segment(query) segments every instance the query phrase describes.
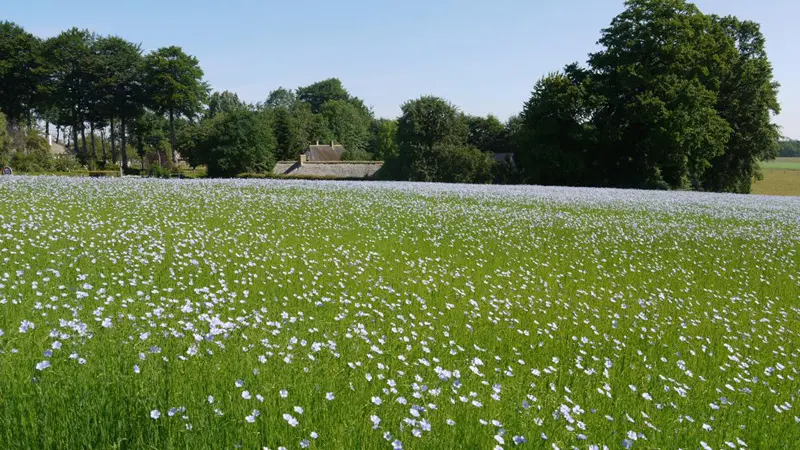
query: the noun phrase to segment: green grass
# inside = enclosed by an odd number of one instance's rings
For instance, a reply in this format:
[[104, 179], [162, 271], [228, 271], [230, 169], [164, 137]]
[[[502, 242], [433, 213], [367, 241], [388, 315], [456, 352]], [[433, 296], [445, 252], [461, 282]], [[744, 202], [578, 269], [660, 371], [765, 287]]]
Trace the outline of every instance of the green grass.
[[[0, 449], [59, 448], [298, 448], [308, 438], [310, 448], [390, 448], [396, 439], [407, 449], [492, 448], [502, 439], [506, 448], [588, 448], [591, 443], [619, 449], [633, 432], [633, 448], [721, 448], [740, 439], [752, 449], [795, 448], [800, 436], [797, 400], [800, 353], [799, 204], [792, 199], [600, 190], [401, 185], [249, 180], [219, 181], [131, 180], [12, 177], [0, 180], [0, 262]], [[23, 320], [34, 322], [35, 328], [20, 333]], [[294, 428], [282, 416], [289, 413], [300, 422]], [[515, 447], [513, 436], [523, 436], [530, 442]], [[170, 418], [169, 408], [184, 408]], [[381, 418], [375, 430], [370, 415]], [[44, 360], [53, 366], [36, 370]]]
[[773, 160], [760, 162], [760, 166], [765, 169], [773, 169], [796, 170], [800, 170], [800, 157], [780, 157]]

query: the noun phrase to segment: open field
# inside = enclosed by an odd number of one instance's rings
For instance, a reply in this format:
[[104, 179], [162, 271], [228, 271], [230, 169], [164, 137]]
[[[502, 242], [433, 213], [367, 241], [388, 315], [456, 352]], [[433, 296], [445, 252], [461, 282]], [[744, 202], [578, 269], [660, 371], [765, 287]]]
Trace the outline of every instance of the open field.
[[800, 438], [800, 198], [560, 188], [251, 180], [162, 180], [7, 177], [0, 180], [0, 382], [0, 448], [203, 448], [436, 449], [455, 448], [795, 448]]
[[774, 160], [760, 163], [764, 179], [753, 183], [752, 190], [753, 194], [767, 195], [800, 196], [800, 158], [777, 158]]
[[800, 157], [780, 157], [770, 161], [761, 162], [760, 166], [765, 169], [779, 169], [796, 170], [800, 170]]

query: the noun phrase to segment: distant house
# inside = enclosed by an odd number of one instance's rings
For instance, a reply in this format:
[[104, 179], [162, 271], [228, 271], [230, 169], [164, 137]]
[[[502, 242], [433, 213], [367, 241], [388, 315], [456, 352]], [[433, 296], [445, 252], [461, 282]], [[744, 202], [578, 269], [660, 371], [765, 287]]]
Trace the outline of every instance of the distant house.
[[333, 162], [342, 161], [342, 156], [345, 150], [345, 148], [341, 145], [335, 145], [332, 143], [329, 145], [321, 145], [318, 143], [309, 146], [301, 155], [302, 162]]

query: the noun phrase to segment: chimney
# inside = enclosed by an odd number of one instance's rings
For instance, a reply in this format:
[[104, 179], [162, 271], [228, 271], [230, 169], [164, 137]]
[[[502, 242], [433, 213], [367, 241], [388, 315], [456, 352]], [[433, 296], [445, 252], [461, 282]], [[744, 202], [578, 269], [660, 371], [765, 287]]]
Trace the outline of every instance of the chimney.
[[299, 156], [299, 164], [302, 166], [305, 162], [306, 164], [307, 157], [305, 153], [301, 153]]

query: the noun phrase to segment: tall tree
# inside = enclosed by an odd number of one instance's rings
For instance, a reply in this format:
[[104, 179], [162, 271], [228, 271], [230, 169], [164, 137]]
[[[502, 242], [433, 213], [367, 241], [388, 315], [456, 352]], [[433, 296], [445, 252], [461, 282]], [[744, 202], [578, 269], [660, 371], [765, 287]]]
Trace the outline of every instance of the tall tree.
[[286, 109], [290, 109], [294, 107], [297, 101], [297, 97], [295, 93], [280, 86], [279, 88], [269, 93], [268, 97], [263, 105], [265, 109], [281, 108]]
[[83, 163], [87, 162], [87, 153], [79, 149], [78, 142], [78, 134], [83, 131], [92, 95], [93, 81], [91, 70], [93, 54], [91, 50], [95, 36], [87, 30], [73, 28], [45, 41], [43, 51], [44, 56], [47, 62], [48, 76], [43, 87], [47, 94], [48, 102], [62, 111], [61, 117], [63, 122], [58, 125], [67, 125], [71, 127], [72, 134], [71, 145]]
[[199, 160], [207, 165], [209, 177], [231, 177], [244, 172], [268, 172], [272, 170], [275, 164], [275, 150], [276, 142], [270, 128], [264, 125], [262, 117], [254, 112], [243, 110], [237, 110], [227, 114], [220, 115], [209, 121], [210, 131], [200, 134], [198, 143], [199, 155]]
[[590, 170], [594, 153], [590, 153], [594, 139], [594, 129], [589, 119], [595, 110], [589, 88], [582, 77], [578, 76], [577, 68], [573, 67], [564, 73], [556, 73], [543, 78], [535, 85], [531, 99], [524, 106], [523, 112], [514, 124], [522, 129], [513, 131], [516, 157], [529, 182], [534, 184], [579, 186], [594, 183], [594, 172]]
[[185, 54], [180, 47], [172, 46], [159, 49], [149, 54], [145, 59], [145, 65], [146, 85], [150, 93], [152, 106], [155, 110], [168, 115], [170, 127], [170, 141], [173, 152], [173, 159], [177, 158], [177, 153], [174, 122], [177, 115], [183, 115], [190, 118], [195, 116], [200, 112], [208, 94], [208, 85], [202, 80], [203, 72], [196, 57]]
[[37, 91], [43, 75], [43, 62], [41, 56], [41, 44], [40, 40], [14, 23], [2, 21], [0, 25], [0, 108], [6, 115], [8, 120], [13, 124], [21, 120], [30, 118], [30, 111], [37, 106], [33, 103], [37, 97]]
[[330, 100], [323, 104], [321, 109], [321, 113], [327, 121], [328, 127], [333, 134], [334, 140], [342, 144], [346, 150], [359, 152], [364, 152], [369, 144], [370, 134], [370, 127], [372, 118], [366, 114], [364, 110], [353, 104], [345, 100]]
[[466, 115], [464, 119], [468, 128], [468, 134], [467, 143], [485, 152], [500, 153], [507, 151], [506, 146], [506, 130], [504, 124], [492, 114], [485, 117]]
[[240, 100], [237, 94], [226, 90], [222, 92], [215, 92], [210, 95], [208, 99], [208, 105], [207, 114], [210, 119], [219, 114], [241, 109], [247, 109], [248, 105], [244, 102]]
[[97, 98], [98, 111], [95, 115], [101, 124], [106, 121], [98, 118], [108, 119], [111, 126], [112, 136], [112, 149], [115, 136], [113, 119], [118, 119], [121, 144], [120, 160], [123, 168], [128, 169], [127, 146], [128, 126], [132, 120], [140, 114], [146, 101], [146, 94], [143, 83], [143, 63], [140, 46], [127, 41], [119, 36], [100, 37], [93, 45], [93, 51], [95, 55], [96, 67], [94, 71], [97, 80], [95, 94]]
[[373, 158], [380, 161], [384, 161], [398, 156], [397, 135], [397, 121], [388, 119], [378, 119], [373, 121], [372, 128], [372, 139], [369, 150], [373, 154]]
[[466, 124], [455, 106], [443, 99], [431, 96], [424, 96], [418, 99], [409, 101], [402, 105], [402, 114], [398, 121], [397, 137], [399, 148], [399, 156], [388, 161], [387, 173], [394, 177], [416, 181], [449, 181], [457, 179], [451, 172], [462, 163], [462, 159], [471, 160], [462, 167], [475, 167], [473, 160], [481, 159], [474, 153], [480, 151], [474, 148], [464, 149], [468, 133]]
[[681, 0], [629, 0], [624, 11], [603, 32], [599, 43], [606, 48], [590, 56], [594, 81], [606, 102], [592, 119], [603, 124], [603, 167], [610, 176], [609, 183], [616, 186], [631, 187], [688, 188], [697, 184], [713, 158], [723, 154], [731, 132], [730, 125], [716, 112], [717, 96], [715, 89], [735, 49], [727, 36], [693, 5]]
[[316, 114], [321, 112], [323, 106], [326, 102], [336, 100], [341, 100], [345, 101], [350, 99], [350, 95], [338, 78], [331, 78], [318, 82], [314, 83], [308, 86], [297, 89], [297, 98], [301, 101], [308, 103], [311, 107], [312, 112]]
[[713, 17], [714, 23], [723, 29], [736, 46], [736, 52], [731, 54], [729, 64], [722, 67], [726, 71], [720, 75], [719, 93], [716, 107], [719, 115], [730, 125], [732, 132], [723, 154], [711, 159], [711, 168], [703, 175], [702, 185], [704, 189], [714, 191], [749, 193], [754, 179], [760, 178], [759, 161], [773, 158], [777, 155], [779, 132], [778, 127], [772, 121], [772, 117], [780, 111], [777, 96], [778, 85], [773, 79], [772, 67], [765, 52], [765, 40], [757, 23], [746, 21], [741, 21], [734, 17], [719, 18]]

